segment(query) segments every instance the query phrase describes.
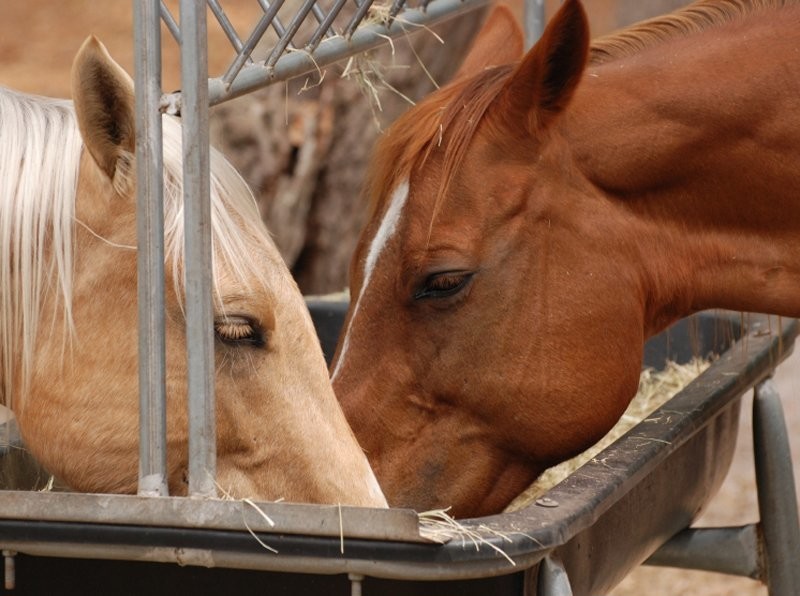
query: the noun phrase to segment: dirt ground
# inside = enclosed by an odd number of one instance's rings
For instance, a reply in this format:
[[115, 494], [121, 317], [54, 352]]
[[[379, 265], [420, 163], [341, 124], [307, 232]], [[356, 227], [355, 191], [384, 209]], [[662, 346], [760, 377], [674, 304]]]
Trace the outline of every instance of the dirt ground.
[[[767, 588], [758, 582], [745, 578], [732, 577], [714, 573], [651, 567], [639, 567], [611, 592], [609, 596], [767, 596]], [[758, 515], [753, 458], [751, 413], [752, 399], [752, 393], [743, 402], [742, 417], [734, 461], [724, 484], [704, 515], [697, 521], [696, 526], [731, 526], [742, 525], [756, 521]], [[782, 397], [790, 437], [796, 480], [800, 473], [800, 371], [800, 350], [796, 352], [779, 367], [775, 377], [776, 383]]]

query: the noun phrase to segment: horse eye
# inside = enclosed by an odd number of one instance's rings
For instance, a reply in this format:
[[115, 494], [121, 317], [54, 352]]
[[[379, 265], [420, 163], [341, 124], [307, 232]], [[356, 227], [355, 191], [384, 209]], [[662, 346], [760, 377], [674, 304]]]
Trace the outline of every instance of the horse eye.
[[421, 287], [414, 295], [415, 300], [431, 298], [444, 298], [456, 295], [467, 287], [475, 272], [454, 271], [438, 273], [428, 276]]
[[263, 347], [266, 343], [265, 334], [254, 321], [245, 317], [237, 316], [229, 316], [216, 319], [214, 323], [215, 336], [224, 343], [237, 346], [244, 345], [256, 347]]

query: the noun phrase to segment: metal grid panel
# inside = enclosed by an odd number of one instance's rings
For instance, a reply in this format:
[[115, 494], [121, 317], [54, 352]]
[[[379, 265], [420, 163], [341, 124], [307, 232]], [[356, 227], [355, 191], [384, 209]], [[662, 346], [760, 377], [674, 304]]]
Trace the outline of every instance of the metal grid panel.
[[[224, 73], [220, 73], [209, 80], [209, 104], [214, 105], [264, 86], [316, 70], [347, 57], [386, 43], [388, 39], [405, 35], [424, 27], [485, 5], [488, 0], [421, 0], [417, 6], [408, 6], [405, 0], [382, 1], [366, 0], [257, 0], [263, 13], [247, 36], [237, 32], [224, 10], [221, 0], [207, 0], [208, 12], [231, 44], [234, 56]], [[166, 27], [178, 43], [182, 44], [184, 33], [162, 0], [159, 10]], [[164, 95], [161, 109], [172, 114], [181, 113], [183, 92]], [[185, 58], [194, 61], [197, 57], [185, 53]], [[532, 0], [540, 5], [543, 0]]]
[[[375, 4], [373, 0], [257, 0], [262, 12], [250, 34], [240, 36], [229, 19], [220, 0], [181, 0], [179, 22], [161, 0], [138, 0], [134, 3], [137, 87], [137, 159], [139, 243], [139, 326], [141, 430], [139, 495], [166, 495], [166, 457], [164, 315], [164, 263], [161, 133], [160, 112], [183, 116], [185, 226], [186, 230], [186, 312], [190, 434], [189, 455], [189, 491], [191, 495], [215, 495], [214, 369], [213, 352], [209, 208], [208, 107], [282, 80], [308, 73], [350, 56], [383, 45], [396, 38], [485, 5], [489, 0], [422, 0], [414, 7], [401, 0]], [[161, 22], [181, 46], [181, 92], [162, 95], [160, 60]], [[208, 79], [206, 23], [208, 13], [213, 17], [212, 25], [221, 27], [235, 55], [225, 72]], [[528, 0], [529, 39], [540, 31], [543, 20], [543, 0]]]

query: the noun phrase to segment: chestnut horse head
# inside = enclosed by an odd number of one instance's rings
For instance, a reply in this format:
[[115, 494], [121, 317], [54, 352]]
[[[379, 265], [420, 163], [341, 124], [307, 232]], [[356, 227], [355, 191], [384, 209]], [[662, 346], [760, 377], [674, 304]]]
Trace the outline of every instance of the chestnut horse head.
[[[585, 12], [578, 0], [566, 0], [537, 44], [523, 56], [521, 32], [505, 8], [493, 11], [454, 81], [419, 103], [389, 128], [378, 143], [366, 189], [373, 207], [351, 265], [351, 305], [333, 366], [333, 386], [391, 504], [421, 508], [452, 506], [457, 516], [497, 512], [548, 466], [582, 451], [608, 431], [636, 392], [644, 340], [671, 322], [701, 308], [719, 307], [793, 314], [800, 313], [797, 241], [800, 217], [797, 153], [800, 141], [796, 93], [789, 88], [770, 89], [800, 68], [787, 60], [770, 65], [770, 42], [788, 50], [799, 36], [782, 22], [795, 22], [800, 13], [794, 2], [705, 0], [679, 14], [650, 22], [590, 46]], [[758, 195], [759, 205], [742, 218], [743, 199]], [[782, 152], [758, 150], [773, 143]]]
[[[88, 39], [76, 57], [73, 68], [73, 103], [0, 91], [0, 279], [0, 356], [3, 398], [15, 409], [26, 445], [49, 470], [75, 490], [99, 492], [136, 492], [138, 475], [137, 286], [133, 83], [95, 38]], [[214, 277], [214, 329], [216, 337], [217, 483], [234, 497], [385, 506], [385, 500], [333, 394], [320, 347], [304, 301], [259, 218], [254, 199], [241, 178], [221, 155], [212, 151], [211, 165]], [[164, 116], [164, 199], [165, 209], [168, 486], [172, 494], [186, 494], [187, 443], [185, 325], [183, 306], [183, 220], [181, 130], [176, 120]]]

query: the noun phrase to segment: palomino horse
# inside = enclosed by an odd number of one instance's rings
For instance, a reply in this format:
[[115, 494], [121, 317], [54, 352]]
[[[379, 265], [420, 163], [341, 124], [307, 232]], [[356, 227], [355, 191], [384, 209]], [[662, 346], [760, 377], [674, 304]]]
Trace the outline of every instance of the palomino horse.
[[520, 32], [506, 9], [493, 12], [454, 82], [418, 104], [389, 128], [378, 145], [366, 187], [373, 209], [351, 264], [351, 306], [333, 367], [334, 388], [391, 504], [427, 508], [451, 505], [458, 516], [499, 511], [547, 466], [580, 452], [609, 430], [636, 392], [644, 341], [680, 317], [711, 307], [799, 316], [800, 308], [800, 2], [770, 0], [704, 0], [670, 16], [652, 20], [591, 45], [581, 2], [566, 0], [535, 47], [523, 56]]
[[[79, 51], [73, 66], [73, 103], [0, 91], [0, 356], [3, 398], [15, 409], [26, 445], [47, 468], [75, 490], [101, 492], [136, 492], [138, 472], [137, 329], [133, 82], [93, 37]], [[218, 485], [234, 497], [386, 506], [366, 458], [352, 435], [333, 393], [318, 340], [304, 302], [260, 220], [253, 199], [244, 182], [221, 155], [214, 153], [211, 160], [215, 314], [216, 362]], [[187, 441], [185, 339], [182, 294], [183, 230], [180, 128], [174, 119], [164, 118], [167, 319], [168, 483], [171, 494], [186, 493]]]

